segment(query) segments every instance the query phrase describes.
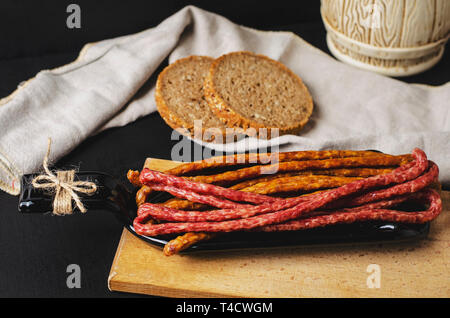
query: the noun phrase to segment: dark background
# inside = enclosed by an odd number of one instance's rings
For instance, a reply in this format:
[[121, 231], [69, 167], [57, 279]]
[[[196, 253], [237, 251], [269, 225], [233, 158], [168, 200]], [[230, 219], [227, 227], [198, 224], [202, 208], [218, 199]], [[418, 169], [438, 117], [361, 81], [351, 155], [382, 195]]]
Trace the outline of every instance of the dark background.
[[[320, 1], [289, 1], [285, 0], [267, 1], [248, 0], [232, 1], [139, 1], [135, 0], [119, 1], [103, 0], [37, 1], [0, 0], [0, 98], [9, 95], [19, 83], [32, 77], [41, 69], [52, 68], [68, 63], [76, 58], [80, 49], [86, 43], [137, 32], [154, 26], [186, 5], [191, 4], [222, 15], [239, 24], [265, 30], [286, 30], [294, 32], [313, 45], [328, 53], [325, 41], [325, 31], [320, 16]], [[107, 278], [122, 229], [121, 225], [105, 211], [93, 211], [84, 215], [75, 215], [67, 217], [56, 217], [36, 215], [19, 215], [17, 211], [17, 198], [0, 192], [0, 297], [97, 297], [112, 296], [121, 297], [134, 295], [107, 291]], [[55, 164], [60, 168], [77, 166], [84, 170], [94, 170], [103, 171], [123, 178], [129, 168], [140, 169], [146, 157], [170, 158], [172, 143], [170, 139], [171, 130], [155, 112], [124, 127], [111, 129], [88, 139], [75, 150]], [[407, 82], [440, 85], [449, 81], [450, 60], [446, 51], [442, 60], [432, 69], [421, 74], [400, 79]], [[81, 6], [81, 29], [67, 29], [66, 24], [67, 15], [66, 9], [71, 2]], [[81, 289], [66, 288], [67, 266], [73, 263], [81, 266]]]

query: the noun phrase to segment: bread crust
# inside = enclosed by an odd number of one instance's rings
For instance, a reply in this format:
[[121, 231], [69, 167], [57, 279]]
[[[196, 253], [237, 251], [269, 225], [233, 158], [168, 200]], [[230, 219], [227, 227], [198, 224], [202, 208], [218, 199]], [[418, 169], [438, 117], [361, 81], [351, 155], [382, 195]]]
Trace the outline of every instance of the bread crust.
[[[163, 79], [169, 71], [173, 68], [177, 67], [181, 64], [187, 61], [202, 60], [208, 60], [212, 62], [215, 60], [211, 57], [205, 56], [199, 56], [193, 55], [178, 60], [164, 68], [162, 72], [158, 76], [156, 84], [155, 95], [155, 100], [158, 112], [165, 122], [173, 129], [180, 133], [180, 134], [194, 138], [194, 126], [188, 123], [181, 118], [177, 116], [172, 112], [170, 110], [164, 98], [162, 91], [162, 87]], [[226, 132], [224, 127], [217, 127], [222, 135], [223, 140], [225, 140]], [[214, 142], [215, 137], [214, 135], [209, 138], [202, 139], [207, 142]], [[208, 127], [202, 127], [202, 138], [203, 138]]]
[[[265, 137], [260, 135], [259, 134], [259, 128], [263, 128], [267, 129], [267, 138], [272, 138], [272, 129], [279, 129], [279, 135], [290, 134], [297, 134], [307, 123], [313, 111], [313, 102], [310, 94], [303, 82], [299, 77], [283, 64], [268, 57], [267, 56], [247, 51], [240, 51], [226, 54], [221, 56], [215, 60], [212, 63], [204, 84], [204, 94], [207, 102], [213, 112], [219, 119], [223, 121], [226, 126], [235, 127], [244, 133], [250, 136], [261, 137]], [[228, 104], [222, 97], [215, 87], [214, 78], [218, 66], [224, 59], [231, 55], [247, 55], [267, 60], [286, 72], [296, 80], [299, 86], [303, 87], [307, 95], [306, 97], [308, 101], [307, 106], [307, 114], [297, 125], [282, 127], [269, 127], [245, 117], [234, 111], [231, 105]], [[255, 131], [249, 128], [254, 128]]]

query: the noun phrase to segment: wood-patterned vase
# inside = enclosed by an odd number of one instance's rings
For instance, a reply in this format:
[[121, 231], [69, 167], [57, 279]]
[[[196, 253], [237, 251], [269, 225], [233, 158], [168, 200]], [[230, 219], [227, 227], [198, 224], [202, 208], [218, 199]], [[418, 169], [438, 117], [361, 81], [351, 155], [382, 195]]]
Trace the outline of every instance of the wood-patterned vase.
[[321, 0], [321, 14], [327, 33], [327, 43], [330, 50], [337, 59], [361, 68], [390, 76], [408, 76], [427, 70], [437, 63], [442, 57], [446, 42], [449, 38], [450, 22], [450, 0]]

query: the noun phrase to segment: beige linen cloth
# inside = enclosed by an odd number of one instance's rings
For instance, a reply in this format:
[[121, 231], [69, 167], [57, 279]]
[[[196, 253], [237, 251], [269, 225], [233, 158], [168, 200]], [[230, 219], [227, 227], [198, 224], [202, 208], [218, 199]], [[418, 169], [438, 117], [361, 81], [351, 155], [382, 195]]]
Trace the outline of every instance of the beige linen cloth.
[[[415, 147], [420, 147], [441, 166], [441, 182], [450, 183], [450, 83], [437, 87], [406, 84], [397, 80], [357, 69], [337, 61], [292, 33], [286, 32], [262, 32], [234, 24], [222, 17], [189, 5], [155, 27], [136, 34], [102, 41], [86, 45], [73, 63], [51, 70], [44, 70], [22, 85], [13, 93], [0, 101], [0, 189], [18, 195], [20, 175], [39, 170], [46, 152], [48, 136], [53, 140], [50, 161], [54, 161], [68, 153], [89, 136], [107, 128], [122, 126], [156, 110], [154, 99], [154, 82], [150, 78], [167, 56], [170, 62], [189, 55], [205, 55], [216, 57], [231, 51], [247, 50], [266, 55], [285, 64], [301, 77], [311, 92], [315, 105], [313, 116], [299, 136], [283, 136], [271, 142], [279, 143], [281, 151], [295, 149], [376, 149], [393, 154], [408, 153]], [[246, 142], [223, 146], [206, 145], [221, 150], [239, 150], [256, 147], [253, 139]]]

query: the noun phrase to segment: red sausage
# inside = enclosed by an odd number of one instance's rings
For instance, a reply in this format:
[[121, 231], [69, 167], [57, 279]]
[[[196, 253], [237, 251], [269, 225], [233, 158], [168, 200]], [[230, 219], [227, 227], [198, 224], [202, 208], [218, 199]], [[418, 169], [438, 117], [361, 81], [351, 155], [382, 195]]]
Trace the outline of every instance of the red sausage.
[[[207, 194], [208, 200], [214, 196], [223, 197], [231, 200], [260, 203], [256, 206], [242, 205], [234, 208], [230, 200], [216, 202], [229, 204], [232, 209], [209, 212], [187, 211], [181, 211], [150, 204], [143, 205], [134, 223], [135, 228], [138, 233], [148, 235], [158, 235], [185, 232], [226, 232], [259, 228], [267, 230], [270, 225], [283, 223], [282, 228], [292, 227], [305, 228], [345, 222], [352, 222], [369, 219], [404, 220], [404, 222], [420, 222], [436, 214], [437, 208], [440, 204], [433, 195], [428, 193], [427, 199], [435, 205], [430, 207], [431, 211], [413, 213], [389, 210], [379, 208], [369, 207], [338, 211], [326, 215], [314, 216], [306, 221], [295, 220], [310, 213], [314, 214], [318, 209], [347, 196], [377, 187], [397, 184], [401, 186], [393, 186], [374, 195], [370, 193], [364, 194], [361, 202], [369, 202], [399, 195], [420, 189], [431, 182], [437, 175], [437, 167], [431, 162], [429, 172], [419, 177], [428, 168], [428, 161], [425, 154], [419, 149], [414, 149], [413, 154], [415, 162], [402, 166], [388, 174], [380, 175], [353, 182], [338, 188], [311, 196], [287, 199], [280, 199], [228, 189], [208, 184], [198, 183], [146, 169], [141, 173], [140, 182], [162, 188], [172, 187], [187, 190], [191, 196], [198, 192], [197, 199], [201, 200], [202, 195]], [[166, 220], [181, 221], [186, 223], [143, 224], [150, 216]]]

